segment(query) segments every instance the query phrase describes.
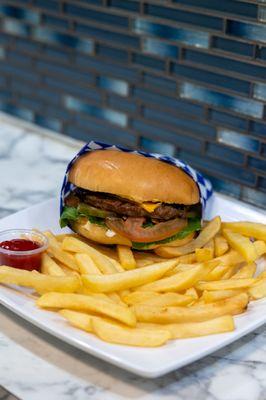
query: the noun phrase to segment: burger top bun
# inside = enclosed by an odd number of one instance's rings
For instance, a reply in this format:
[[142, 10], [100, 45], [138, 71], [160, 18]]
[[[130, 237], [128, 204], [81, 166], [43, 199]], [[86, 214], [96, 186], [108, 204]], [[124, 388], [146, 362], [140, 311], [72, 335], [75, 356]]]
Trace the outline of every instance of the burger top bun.
[[88, 190], [113, 194], [141, 203], [146, 201], [172, 203], [188, 205], [199, 203], [199, 191], [197, 185], [190, 176], [189, 176], [179, 168], [153, 158], [149, 158], [141, 155], [113, 150], [97, 150], [89, 153], [82, 156], [75, 162], [70, 171], [69, 176], [69, 181], [78, 187]]

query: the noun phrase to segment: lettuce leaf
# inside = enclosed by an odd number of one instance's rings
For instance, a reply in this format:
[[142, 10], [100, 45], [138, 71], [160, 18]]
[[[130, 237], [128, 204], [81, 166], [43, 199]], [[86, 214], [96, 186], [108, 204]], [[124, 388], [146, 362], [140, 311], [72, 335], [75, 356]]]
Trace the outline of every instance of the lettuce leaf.
[[71, 207], [65, 206], [62, 213], [60, 217], [60, 226], [61, 228], [66, 227], [69, 223], [77, 221], [78, 219], [82, 217], [86, 217], [91, 223], [94, 223], [101, 226], [105, 226], [105, 224], [104, 219], [86, 214], [86, 213], [78, 211], [78, 209], [74, 207]]
[[77, 221], [80, 217], [81, 216], [77, 208], [73, 207], [64, 207], [63, 211], [60, 217], [60, 227], [62, 228], [67, 226], [70, 221]]
[[166, 244], [178, 239], [183, 239], [191, 233], [197, 231], [201, 229], [201, 220], [198, 216], [197, 218], [189, 219], [188, 222], [187, 226], [181, 231], [174, 235], [168, 238], [155, 242], [143, 243], [133, 242], [132, 245], [134, 249], [143, 250], [148, 250], [151, 246], [152, 245], [162, 244]]

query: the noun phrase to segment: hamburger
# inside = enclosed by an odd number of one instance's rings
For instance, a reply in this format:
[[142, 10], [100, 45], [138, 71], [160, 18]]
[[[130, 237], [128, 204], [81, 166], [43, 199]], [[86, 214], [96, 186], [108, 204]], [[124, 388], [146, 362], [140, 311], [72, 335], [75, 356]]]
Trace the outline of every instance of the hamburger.
[[202, 211], [198, 186], [191, 177], [178, 167], [156, 159], [137, 154], [115, 150], [96, 150], [87, 153], [76, 160], [70, 169], [68, 179], [71, 184], [72, 190], [64, 199], [60, 222], [61, 227], [68, 226], [75, 232], [90, 240], [103, 244], [112, 245], [118, 244], [127, 245], [135, 249], [144, 250], [149, 250], [165, 245], [179, 246], [190, 241], [201, 227], [201, 215]]

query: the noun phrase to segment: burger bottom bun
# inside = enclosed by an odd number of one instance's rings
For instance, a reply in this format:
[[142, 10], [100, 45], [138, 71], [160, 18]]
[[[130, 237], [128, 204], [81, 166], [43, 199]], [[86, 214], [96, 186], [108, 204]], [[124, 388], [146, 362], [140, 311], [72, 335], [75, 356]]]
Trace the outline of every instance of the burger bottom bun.
[[[84, 237], [92, 241], [100, 244], [111, 245], [121, 245], [132, 246], [132, 242], [128, 239], [116, 233], [114, 236], [107, 236], [108, 227], [107, 228], [88, 222], [86, 224], [82, 224], [77, 222], [71, 224], [71, 229], [75, 232]], [[192, 233], [183, 239], [178, 239], [168, 243], [160, 246], [155, 244], [150, 246], [149, 249], [150, 250], [163, 246], [182, 246], [186, 244], [192, 240], [194, 236], [194, 233]]]
[[88, 222], [84, 224], [81, 224], [80, 222], [76, 222], [71, 224], [71, 228], [73, 231], [90, 240], [101, 244], [112, 245], [117, 245], [117, 244], [130, 246], [132, 245], [131, 241], [126, 238], [125, 238], [118, 234], [116, 234], [113, 236], [107, 236], [108, 228], [103, 227], [99, 225]]

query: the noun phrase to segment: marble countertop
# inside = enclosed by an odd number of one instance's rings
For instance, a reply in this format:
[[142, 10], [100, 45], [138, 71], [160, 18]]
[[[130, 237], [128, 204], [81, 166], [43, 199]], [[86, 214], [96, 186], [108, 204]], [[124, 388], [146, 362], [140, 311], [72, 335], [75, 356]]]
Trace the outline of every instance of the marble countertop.
[[[24, 400], [84, 400], [88, 399], [99, 400], [119, 400], [123, 399], [146, 400], [162, 399], [173, 400], [266, 400], [266, 333], [263, 327], [221, 350], [177, 371], [156, 379], [144, 379], [97, 359], [74, 348], [47, 334], [0, 306], [0, 384], [15, 395]], [[4, 216], [57, 195], [67, 162], [76, 152], [82, 144], [4, 114], [0, 114], [0, 218]]]

